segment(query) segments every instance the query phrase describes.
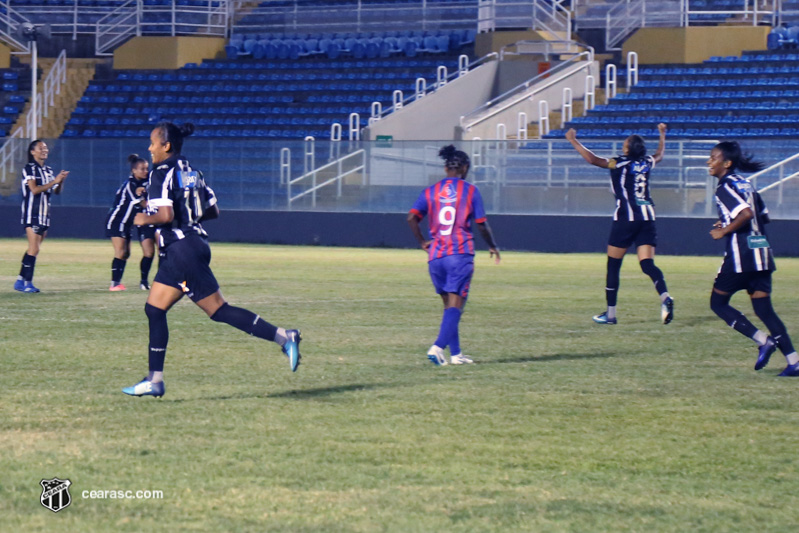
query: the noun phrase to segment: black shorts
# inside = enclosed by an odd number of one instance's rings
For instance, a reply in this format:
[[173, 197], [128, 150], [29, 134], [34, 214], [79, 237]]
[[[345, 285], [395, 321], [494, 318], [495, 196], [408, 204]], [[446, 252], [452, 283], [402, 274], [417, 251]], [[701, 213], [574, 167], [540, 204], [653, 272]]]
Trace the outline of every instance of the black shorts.
[[120, 230], [118, 226], [114, 228], [106, 228], [106, 237], [111, 238], [116, 237], [125, 239], [129, 241], [131, 240], [131, 227], [127, 226], [124, 230]]
[[655, 221], [613, 221], [612, 227], [608, 241], [608, 245], [626, 249], [630, 247], [634, 242], [636, 246], [646, 245], [657, 246], [657, 237]]
[[49, 226], [45, 226], [33, 224], [25, 224], [24, 227], [26, 228], [30, 227], [36, 235], [45, 235], [49, 228]]
[[210, 268], [211, 252], [206, 239], [197, 235], [191, 235], [169, 245], [168, 249], [160, 251], [159, 267], [153, 282], [161, 283], [178, 289], [187, 294], [192, 301], [196, 302], [211, 295], [219, 290], [218, 282]]
[[153, 226], [147, 225], [149, 226], [136, 226], [137, 228], [139, 243], [147, 239], [155, 239], [156, 228]]
[[746, 290], [749, 295], [759, 291], [771, 294], [772, 290], [772, 271], [760, 271], [758, 272], [730, 273], [721, 273], [717, 275], [713, 287], [718, 290], [730, 294], [732, 294], [741, 290]]

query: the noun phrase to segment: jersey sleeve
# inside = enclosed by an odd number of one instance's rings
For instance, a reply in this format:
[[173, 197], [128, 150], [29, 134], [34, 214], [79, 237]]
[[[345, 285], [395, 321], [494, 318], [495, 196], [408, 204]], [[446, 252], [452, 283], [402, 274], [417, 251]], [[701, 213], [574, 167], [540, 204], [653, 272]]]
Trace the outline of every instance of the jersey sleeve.
[[419, 219], [423, 219], [426, 215], [428, 211], [428, 204], [426, 196], [426, 189], [419, 196], [413, 206], [410, 210], [409, 213], [415, 214]]
[[211, 187], [206, 184], [207, 204], [209, 206], [213, 206], [217, 204], [217, 197], [215, 193]]
[[612, 170], [616, 169], [619, 161], [619, 158], [610, 158], [608, 161], [608, 170]]
[[760, 194], [756, 192], [755, 195], [755, 202], [760, 220], [765, 224], [770, 223], [770, 219], [768, 209]]
[[481, 194], [478, 188], [474, 186], [474, 192], [472, 200], [474, 219], [476, 223], [484, 223], [487, 219]]
[[31, 165], [25, 165], [22, 170], [22, 178], [23, 186], [27, 186], [27, 182], [30, 180], [36, 180], [36, 175], [32, 171]]
[[154, 208], [165, 206], [171, 207], [173, 204], [170, 194], [170, 183], [166, 180], [167, 172], [157, 167], [151, 174], [150, 181], [148, 188], [148, 206]]
[[750, 207], [745, 198], [729, 183], [726, 183], [717, 191], [716, 195], [718, 199], [730, 213], [730, 220], [735, 219], [741, 212]]
[[125, 193], [128, 197], [130, 202], [134, 204], [137, 204], [141, 202], [143, 198], [136, 195], [136, 186], [134, 182], [128, 181], [125, 188]]
[[654, 169], [656, 165], [656, 163], [654, 157], [650, 155], [647, 155], [645, 158], [650, 168], [650, 169]]

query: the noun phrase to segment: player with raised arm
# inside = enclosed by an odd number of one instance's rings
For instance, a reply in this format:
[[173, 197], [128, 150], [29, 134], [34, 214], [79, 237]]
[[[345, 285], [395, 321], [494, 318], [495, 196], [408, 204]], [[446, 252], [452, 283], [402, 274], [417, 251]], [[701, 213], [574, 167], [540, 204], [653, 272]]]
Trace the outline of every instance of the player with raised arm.
[[616, 307], [622, 261], [629, 247], [635, 244], [641, 270], [650, 277], [661, 300], [661, 319], [664, 324], [670, 323], [674, 316], [674, 299], [669, 295], [662, 271], [655, 265], [654, 260], [657, 238], [654, 205], [649, 190], [650, 171], [662, 160], [665, 148], [666, 124], [660, 123], [658, 127], [659, 133], [659, 145], [654, 155], [648, 157], [643, 139], [637, 135], [632, 135], [625, 139], [623, 146], [623, 155], [609, 159], [598, 157], [577, 140], [576, 132], [573, 128], [566, 132], [566, 138], [587, 162], [592, 165], [610, 170], [611, 186], [616, 202], [611, 231], [607, 246], [606, 311], [593, 317], [594, 323], [610, 325], [617, 324]]
[[[707, 162], [709, 174], [718, 179], [715, 197], [719, 218], [710, 233], [711, 237], [716, 240], [726, 238], [726, 248], [723, 262], [714, 283], [710, 300], [710, 308], [732, 328], [755, 341], [760, 346], [754, 369], [759, 370], [766, 366], [771, 356], [779, 346], [789, 364], [779, 375], [785, 377], [799, 377], [799, 356], [795, 350], [785, 327], [773, 308], [770, 297], [772, 289], [772, 272], [776, 270], [773, 255], [765, 230], [765, 225], [769, 222], [768, 211], [761, 197], [748, 180], [735, 171], [752, 172], [765, 168], [762, 162], [754, 161], [751, 156], [744, 156], [738, 143], [733, 141], [718, 143], [713, 149]], [[741, 290], [747, 290], [754, 312], [768, 328], [770, 336], [756, 328], [741, 312], [729, 305], [732, 295]]]
[[148, 213], [138, 213], [133, 220], [136, 225], [154, 224], [158, 227], [160, 256], [159, 266], [144, 309], [149, 321], [149, 373], [141, 382], [123, 389], [123, 393], [134, 396], [164, 396], [163, 372], [169, 333], [167, 322], [167, 311], [186, 294], [214, 321], [228, 324], [257, 337], [278, 343], [288, 358], [291, 370], [295, 372], [300, 362], [299, 344], [301, 339], [300, 331], [295, 329], [288, 330], [274, 326], [248, 310], [229, 305], [222, 295], [216, 279], [210, 268], [211, 253], [202, 221], [217, 218], [219, 211], [214, 192], [205, 182], [201, 173], [194, 169], [181, 153], [184, 138], [192, 134], [195, 128], [189, 122], [179, 127], [172, 123], [162, 122], [152, 130], [149, 149], [154, 167], [150, 174], [148, 189]]
[[47, 234], [50, 224], [50, 197], [52, 193], [60, 194], [62, 190], [64, 181], [68, 175], [69, 171], [61, 170], [58, 175], [54, 175], [52, 168], [45, 163], [49, 155], [49, 149], [44, 141], [37, 139], [31, 142], [28, 147], [28, 162], [22, 170], [22, 193], [23, 199], [21, 207], [22, 215], [21, 222], [25, 230], [28, 246], [23, 258], [19, 275], [14, 284], [14, 290], [26, 293], [39, 293], [39, 289], [32, 284], [36, 261], [41, 245]]
[[[476, 186], [465, 181], [471, 164], [468, 155], [451, 144], [439, 150], [439, 155], [445, 162], [445, 178], [422, 191], [409, 213], [407, 219], [413, 233], [422, 249], [428, 252], [428, 268], [435, 290], [442, 298], [444, 311], [438, 337], [427, 353], [428, 359], [436, 365], [448, 365], [444, 350], [449, 346], [451, 363], [455, 365], [473, 363], [471, 358], [461, 353], [459, 334], [459, 322], [467, 299], [474, 268], [475, 249], [471, 223], [474, 222], [489, 247], [490, 255], [499, 264], [500, 254], [487, 220], [480, 191]], [[430, 240], [423, 236], [419, 223], [428, 214]]]

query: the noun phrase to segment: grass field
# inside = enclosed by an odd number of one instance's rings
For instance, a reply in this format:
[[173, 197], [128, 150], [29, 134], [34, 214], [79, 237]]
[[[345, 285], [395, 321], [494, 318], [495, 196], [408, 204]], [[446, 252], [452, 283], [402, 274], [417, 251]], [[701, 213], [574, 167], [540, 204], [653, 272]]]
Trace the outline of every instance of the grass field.
[[[706, 301], [720, 258], [659, 257], [677, 307], [675, 322], [660, 325], [658, 297], [632, 257], [623, 265], [618, 327], [596, 326], [589, 318], [604, 309], [604, 256], [506, 253], [497, 267], [481, 252], [461, 333], [464, 352], [473, 356], [477, 365], [436, 368], [424, 357], [438, 330], [441, 303], [431, 290], [422, 251], [290, 247], [214, 244], [212, 265], [229, 302], [255, 311], [276, 324], [303, 329], [303, 363], [294, 375], [277, 347], [210, 320], [189, 301], [179, 303], [169, 314], [171, 336], [166, 365], [167, 395], [162, 399], [124, 397], [119, 388], [137, 382], [147, 370], [147, 327], [143, 292], [108, 293], [112, 245], [96, 241], [46, 241], [39, 257], [35, 281], [43, 293], [28, 296], [11, 290], [24, 248], [23, 239], [0, 242], [0, 531], [562, 531], [796, 531], [799, 526], [799, 381], [775, 377], [786, 363], [778, 352], [764, 371], [754, 373], [755, 346], [711, 314]], [[799, 259], [778, 259], [774, 303], [790, 331], [799, 342]], [[39, 504], [41, 478], [71, 479], [72, 505], [56, 515]], [[92, 499], [81, 497], [86, 490], [161, 490], [164, 499]], [[124, 280], [132, 287], [137, 279], [139, 251], [135, 249]], [[732, 301], [758, 324], [744, 295]]]

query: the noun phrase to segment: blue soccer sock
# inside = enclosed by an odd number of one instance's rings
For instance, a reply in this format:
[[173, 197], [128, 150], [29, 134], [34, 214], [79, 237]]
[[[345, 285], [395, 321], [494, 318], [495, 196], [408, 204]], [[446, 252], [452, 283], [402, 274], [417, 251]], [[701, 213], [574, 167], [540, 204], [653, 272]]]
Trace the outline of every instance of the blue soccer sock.
[[210, 318], [215, 321], [225, 323], [256, 337], [275, 342], [282, 345], [286, 342], [285, 337], [278, 339], [278, 328], [262, 319], [257, 315], [248, 310], [232, 306], [225, 302]]
[[153, 372], [163, 372], [166, 350], [169, 338], [169, 334], [167, 320], [167, 311], [158, 308], [147, 303], [145, 306], [145, 314], [147, 315], [149, 323], [149, 361], [150, 379]]
[[452, 307], [444, 310], [442, 320], [438, 337], [434, 344], [440, 348], [445, 349], [449, 344], [450, 348], [450, 353], [456, 355], [460, 353], [458, 326], [461, 314], [460, 308]]

